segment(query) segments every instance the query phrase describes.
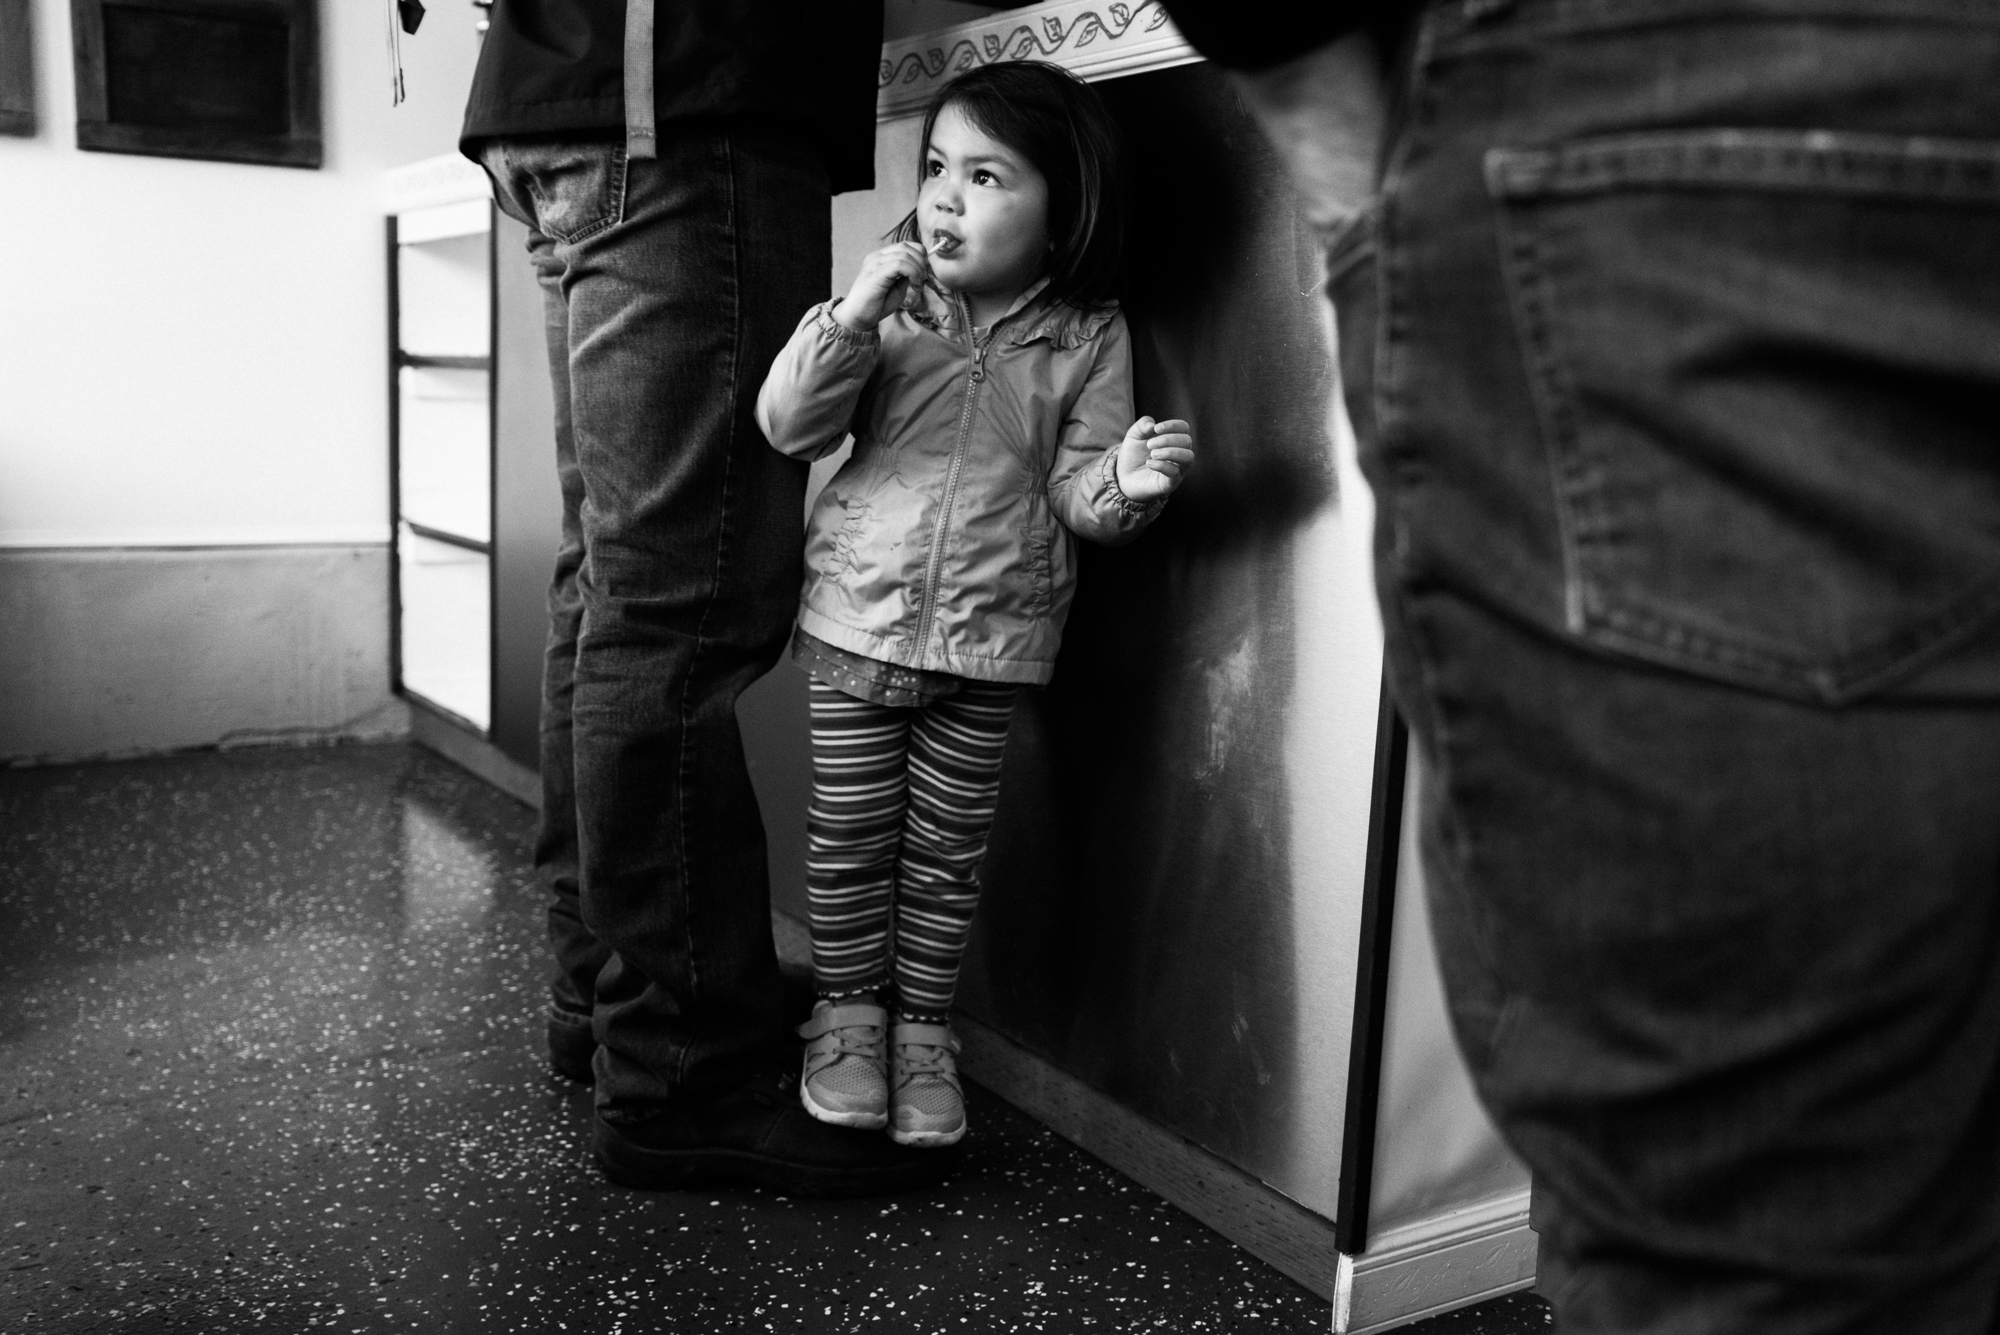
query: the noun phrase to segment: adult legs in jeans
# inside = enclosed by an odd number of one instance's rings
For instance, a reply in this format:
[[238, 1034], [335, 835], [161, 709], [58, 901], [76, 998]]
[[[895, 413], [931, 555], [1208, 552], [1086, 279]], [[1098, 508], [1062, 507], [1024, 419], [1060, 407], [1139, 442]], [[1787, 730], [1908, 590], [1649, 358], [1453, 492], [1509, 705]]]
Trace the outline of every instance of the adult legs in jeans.
[[486, 155], [503, 206], [533, 229], [530, 253], [545, 289], [565, 524], [551, 594], [543, 724], [544, 817], [536, 857], [551, 891], [555, 1019], [594, 1026], [599, 1111], [614, 1122], [711, 1095], [739, 1081], [781, 1042], [778, 980], [769, 927], [764, 837], [733, 713], [737, 696], [775, 661], [787, 634], [799, 576], [803, 469], [769, 449], [750, 414], [760, 377], [803, 309], [824, 294], [830, 242], [824, 174], [809, 151], [766, 136], [702, 129], [665, 138], [657, 162], [628, 162], [617, 143], [496, 143]]
[[1462, 1048], [1484, 1101], [1535, 1174], [1542, 1285], [1565, 1332], [1694, 1335], [1993, 1331], [2000, 1306], [2000, 690], [2000, 479], [1991, 426], [2000, 403], [2000, 87], [2000, 10], [1886, 3], [1713, 5], [1686, 11], [1521, 0], [1430, 9], [1412, 56], [1375, 215], [1334, 254], [1346, 384], [1378, 503], [1378, 569], [1394, 684], [1427, 765], [1423, 830], [1439, 955]]
[[1564, 1331], [1633, 1333], [1990, 1332], [2000, 1293], [2000, 978], [2000, 709], [1887, 701], [1833, 711], [1592, 656], [1450, 594], [1405, 588], [1397, 594], [1399, 661], [1425, 737], [1424, 861], [1456, 1026], [1484, 1100], [1534, 1173], [1542, 1284]]

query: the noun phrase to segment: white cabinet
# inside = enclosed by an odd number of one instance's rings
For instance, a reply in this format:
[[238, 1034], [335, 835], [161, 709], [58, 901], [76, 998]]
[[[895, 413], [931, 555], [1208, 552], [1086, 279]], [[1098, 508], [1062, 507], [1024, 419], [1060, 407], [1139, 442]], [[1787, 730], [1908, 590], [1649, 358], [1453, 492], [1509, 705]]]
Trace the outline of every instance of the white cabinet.
[[460, 171], [449, 162], [425, 164], [432, 176], [389, 221], [389, 276], [391, 295], [392, 500], [396, 551], [395, 635], [398, 683], [404, 693], [484, 735], [492, 715], [493, 605], [493, 210], [482, 174], [469, 162]]

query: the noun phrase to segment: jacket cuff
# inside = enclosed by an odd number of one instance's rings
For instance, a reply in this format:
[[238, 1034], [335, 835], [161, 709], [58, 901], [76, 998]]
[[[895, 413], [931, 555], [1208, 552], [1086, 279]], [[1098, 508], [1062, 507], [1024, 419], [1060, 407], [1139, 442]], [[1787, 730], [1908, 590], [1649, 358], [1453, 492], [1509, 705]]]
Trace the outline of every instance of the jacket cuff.
[[850, 329], [838, 321], [832, 314], [833, 307], [839, 303], [839, 299], [824, 303], [814, 310], [814, 326], [825, 336], [835, 341], [862, 348], [873, 347], [880, 343], [880, 334], [875, 331], [860, 332]]
[[1134, 518], [1150, 520], [1163, 510], [1168, 497], [1164, 496], [1149, 502], [1136, 501], [1125, 493], [1119, 483], [1117, 472], [1117, 447], [1104, 452], [1101, 467], [1103, 471], [1104, 494], [1114, 507], [1124, 514]]

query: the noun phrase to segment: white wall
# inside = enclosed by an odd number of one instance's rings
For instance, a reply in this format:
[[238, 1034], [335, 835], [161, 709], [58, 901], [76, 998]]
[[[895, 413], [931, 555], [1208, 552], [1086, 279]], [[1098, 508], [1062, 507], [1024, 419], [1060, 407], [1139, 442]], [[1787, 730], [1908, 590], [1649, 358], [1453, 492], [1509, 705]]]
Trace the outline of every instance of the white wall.
[[380, 0], [322, 0], [324, 167], [317, 171], [78, 151], [75, 142], [69, 11], [66, 0], [34, 0], [40, 135], [0, 141], [0, 354], [0, 548], [387, 542], [384, 248], [379, 186], [385, 168], [451, 150], [477, 49], [471, 6], [440, 0], [404, 51], [409, 100], [391, 109]]
[[33, 0], [40, 134], [0, 143], [0, 509], [0, 763], [80, 759], [249, 741], [376, 737], [404, 725], [389, 683], [385, 242], [381, 195], [386, 168], [452, 150], [477, 50], [476, 12], [459, 0], [438, 0], [419, 37], [406, 41], [407, 103], [391, 108], [381, 0], [321, 0], [324, 167], [317, 171], [78, 151], [66, 0]]

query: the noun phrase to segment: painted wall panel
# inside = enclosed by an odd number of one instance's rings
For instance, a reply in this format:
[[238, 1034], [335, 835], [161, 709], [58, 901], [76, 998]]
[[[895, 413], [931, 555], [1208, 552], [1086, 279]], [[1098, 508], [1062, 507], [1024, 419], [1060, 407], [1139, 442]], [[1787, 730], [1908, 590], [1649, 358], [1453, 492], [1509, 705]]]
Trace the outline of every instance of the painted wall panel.
[[0, 762], [124, 755], [205, 745], [392, 735], [403, 728], [402, 706], [388, 692], [388, 552], [385, 546], [346, 547], [13, 551], [0, 556]]

